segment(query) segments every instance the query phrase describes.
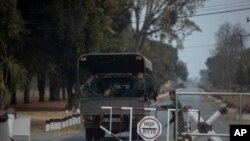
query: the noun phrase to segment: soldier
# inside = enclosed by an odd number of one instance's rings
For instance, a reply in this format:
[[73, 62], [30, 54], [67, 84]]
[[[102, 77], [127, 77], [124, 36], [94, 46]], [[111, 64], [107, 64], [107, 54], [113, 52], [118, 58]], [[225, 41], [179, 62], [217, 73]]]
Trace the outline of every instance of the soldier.
[[135, 79], [133, 83], [132, 89], [137, 90], [144, 90], [145, 88], [145, 82], [144, 78], [143, 73], [138, 73], [136, 78]]
[[[176, 92], [172, 90], [172, 91], [169, 92], [170, 99], [172, 102], [172, 103], [168, 105], [164, 105], [160, 106], [160, 108], [167, 109], [175, 109], [176, 107]], [[180, 133], [184, 132], [185, 124], [184, 120], [183, 111], [181, 110], [179, 110], [178, 115], [178, 132]], [[174, 140], [175, 138], [176, 131], [175, 127], [176, 123], [175, 118], [175, 111], [173, 111], [172, 114], [172, 116], [169, 122], [169, 124], [170, 124], [174, 123], [174, 127], [173, 131], [174, 130], [173, 134]], [[178, 108], [181, 109], [182, 109], [182, 106], [179, 100], [178, 101]], [[166, 126], [168, 126], [167, 123]]]
[[132, 90], [132, 94], [135, 96], [142, 96], [144, 92], [146, 86], [145, 85], [145, 81], [143, 73], [138, 73], [136, 79], [135, 77], [135, 81], [133, 83]]
[[96, 80], [93, 75], [90, 75], [86, 81], [86, 82], [82, 84], [80, 88], [81, 92], [81, 96], [84, 97], [90, 98], [93, 97], [102, 97], [102, 94], [101, 96], [100, 91], [96, 82]]

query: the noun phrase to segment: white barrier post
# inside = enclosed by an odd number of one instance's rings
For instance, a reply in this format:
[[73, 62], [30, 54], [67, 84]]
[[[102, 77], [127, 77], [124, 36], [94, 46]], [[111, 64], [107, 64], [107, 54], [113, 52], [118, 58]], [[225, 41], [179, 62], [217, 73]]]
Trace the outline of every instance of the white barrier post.
[[76, 112], [78, 113], [76, 114], [80, 114], [80, 108], [77, 108]]
[[7, 110], [8, 118], [9, 132], [11, 138], [13, 141], [13, 135], [14, 127], [16, 116], [16, 110], [13, 108], [8, 108]]
[[78, 122], [76, 123], [81, 124], [81, 117], [79, 113], [77, 116]]
[[50, 130], [50, 120], [46, 120], [45, 123], [45, 132], [51, 131]]
[[69, 127], [69, 118], [67, 117], [65, 117], [65, 128]]
[[54, 130], [57, 130], [58, 128], [58, 120], [56, 119], [52, 120], [54, 121]]
[[8, 117], [6, 111], [2, 110], [0, 110], [0, 133], [1, 141], [10, 141], [10, 136], [8, 126]]
[[72, 124], [73, 126], [76, 125], [76, 117], [74, 113], [72, 116]]
[[27, 116], [19, 116], [17, 117], [16, 117], [14, 129], [14, 137], [15, 135], [18, 136], [27, 136], [27, 140], [25, 141], [30, 141], [30, 128], [31, 118]]
[[61, 119], [62, 123], [62, 129], [65, 128], [65, 118], [63, 118]]
[[59, 122], [58, 129], [61, 130], [62, 128], [62, 124], [63, 120], [62, 119], [58, 119], [58, 124]]
[[54, 130], [54, 120], [52, 119], [50, 119], [50, 130]]
[[69, 127], [72, 126], [72, 117], [70, 116], [68, 117], [69, 123]]

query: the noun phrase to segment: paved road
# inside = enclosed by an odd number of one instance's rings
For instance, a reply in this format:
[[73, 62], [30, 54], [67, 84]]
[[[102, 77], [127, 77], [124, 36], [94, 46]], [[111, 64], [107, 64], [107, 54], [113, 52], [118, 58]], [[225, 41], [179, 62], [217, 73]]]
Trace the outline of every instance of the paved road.
[[[188, 105], [192, 106], [193, 108], [198, 109], [201, 111], [201, 115], [205, 120], [209, 118], [213, 113], [217, 111], [217, 109], [221, 106], [218, 104], [214, 104], [214, 102], [211, 102], [207, 96], [181, 96], [180, 99], [183, 106]], [[31, 137], [31, 141], [85, 141], [85, 136], [84, 131], [80, 131], [78, 132], [69, 134], [65, 134], [58, 132], [47, 133], [37, 134], [32, 134]], [[228, 133], [229, 127], [225, 122], [226, 121], [230, 119], [231, 118], [225, 117], [221, 117], [218, 121], [214, 123], [213, 128], [217, 133]], [[157, 140], [158, 141], [167, 141], [166, 137], [167, 131], [165, 126], [167, 119], [167, 112], [158, 112], [157, 119], [162, 123], [163, 127], [162, 134]], [[165, 104], [170, 102], [168, 98], [161, 98], [156, 102], [151, 105], [155, 105], [153, 106]], [[195, 88], [189, 88], [187, 89], [182, 90], [184, 91], [199, 91], [199, 89]], [[172, 131], [169, 134], [171, 140], [170, 141], [173, 139]], [[193, 122], [192, 124], [193, 131], [196, 127], [196, 125], [193, 125]], [[224, 140], [222, 141], [227, 141], [230, 139], [226, 138], [222, 138]], [[173, 129], [172, 124], [170, 127], [171, 130]], [[203, 138], [199, 140], [208, 140]], [[20, 140], [16, 140], [14, 141], [18, 141]]]

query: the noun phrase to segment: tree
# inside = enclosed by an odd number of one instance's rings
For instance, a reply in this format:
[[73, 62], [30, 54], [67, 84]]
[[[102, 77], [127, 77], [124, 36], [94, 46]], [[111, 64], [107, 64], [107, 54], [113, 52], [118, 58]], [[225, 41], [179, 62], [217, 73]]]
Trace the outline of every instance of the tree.
[[4, 101], [5, 96], [11, 92], [11, 93], [15, 92], [17, 84], [25, 84], [27, 81], [27, 74], [26, 70], [22, 64], [18, 63], [16, 59], [12, 56], [8, 56], [7, 51], [6, 53], [6, 48], [4, 44], [2, 44], [3, 50], [6, 54], [4, 54], [1, 56], [0, 63], [0, 100], [0, 108], [3, 109], [5, 104]]
[[178, 47], [182, 47], [182, 41], [185, 36], [190, 35], [194, 31], [200, 31], [199, 27], [192, 21], [187, 17], [191, 17], [196, 11], [196, 8], [201, 6], [205, 0], [135, 0], [133, 9], [135, 20], [132, 21], [132, 25], [135, 25], [135, 30], [134, 35], [135, 41], [133, 51], [137, 52], [141, 52], [145, 41], [147, 37], [154, 35], [158, 35], [161, 40], [165, 40], [172, 41], [174, 38], [178, 44]]
[[16, 103], [16, 89], [18, 85], [26, 80], [27, 80], [27, 75], [25, 67], [19, 61], [20, 57], [19, 59], [18, 53], [19, 55], [21, 49], [19, 45], [20, 41], [20, 35], [23, 31], [23, 27], [24, 23], [22, 18], [19, 13], [16, 6], [18, 1], [14, 0], [2, 0], [0, 4], [0, 31], [1, 29], [0, 36], [0, 48], [1, 46], [0, 55], [0, 75], [1, 73], [0, 80], [0, 90], [1, 100], [0, 98], [1, 108], [5, 107], [4, 106], [4, 99], [5, 95], [11, 93], [12, 97], [11, 101], [12, 103]]
[[244, 78], [242, 77], [243, 71], [243, 57], [244, 47], [242, 37], [245, 33], [245, 32], [241, 25], [240, 24], [232, 25], [230, 23], [226, 23], [222, 25], [221, 25], [217, 33], [216, 34], [216, 47], [213, 56], [207, 59], [206, 65], [207, 65], [211, 83], [214, 85], [212, 86], [222, 89], [230, 89], [234, 86], [233, 85], [237, 84], [237, 85], [242, 83]]
[[243, 56], [244, 56], [243, 61], [243, 65], [244, 63], [243, 68], [243, 73], [245, 76], [244, 75], [245, 80], [245, 84], [246, 84], [248, 91], [250, 88], [250, 49], [248, 48], [244, 51]]
[[167, 45], [157, 41], [148, 41], [145, 43], [145, 47], [143, 50], [142, 54], [144, 55], [151, 60], [151, 61], [153, 65], [153, 79], [156, 86], [157, 87], [166, 82], [169, 80], [171, 80], [175, 81], [178, 76], [176, 76], [182, 73], [177, 73], [176, 69], [176, 64], [178, 64], [178, 54], [177, 49], [169, 45]]
[[175, 68], [176, 73], [176, 77], [182, 79], [180, 80], [186, 81], [188, 76], [188, 71], [185, 63], [181, 61], [178, 61], [176, 65], [176, 70]]

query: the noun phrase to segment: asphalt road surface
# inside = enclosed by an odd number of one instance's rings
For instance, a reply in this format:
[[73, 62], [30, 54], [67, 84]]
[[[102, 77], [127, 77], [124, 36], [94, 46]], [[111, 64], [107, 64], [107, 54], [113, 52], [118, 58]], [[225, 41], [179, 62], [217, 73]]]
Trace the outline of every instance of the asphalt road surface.
[[[190, 96], [180, 96], [180, 100], [183, 106], [191, 106], [195, 109], [196, 109], [200, 110], [201, 114], [200, 115], [205, 121], [219, 109], [221, 105], [220, 104], [216, 104], [210, 100], [207, 96], [192, 96], [188, 95]], [[31, 134], [31, 141], [85, 141], [85, 135], [84, 128], [83, 130], [75, 133], [67, 134], [56, 132], [37, 134]], [[157, 117], [157, 119], [161, 122], [162, 126], [162, 133], [157, 140], [158, 141], [167, 141], [167, 133], [169, 136], [169, 141], [173, 141], [173, 125], [169, 125], [170, 132], [168, 134], [165, 125], [167, 122], [167, 112], [161, 111], [163, 112], [158, 112]], [[229, 132], [229, 121], [232, 120], [231, 117], [229, 117], [222, 115], [213, 125], [213, 129], [215, 133], [228, 134]], [[166, 104], [172, 102], [167, 98], [169, 97], [162, 97], [152, 104], [152, 106], [156, 106]], [[185, 89], [180, 90], [182, 91], [197, 92], [200, 90], [197, 88], [189, 88]], [[194, 121], [191, 121], [191, 132], [196, 129], [197, 125]], [[208, 139], [208, 137], [199, 137], [199, 140], [204, 141]], [[224, 141], [229, 141], [229, 137], [222, 137], [221, 139]], [[14, 141], [18, 141], [20, 140], [16, 140]], [[185, 119], [187, 119], [186, 116]]]

